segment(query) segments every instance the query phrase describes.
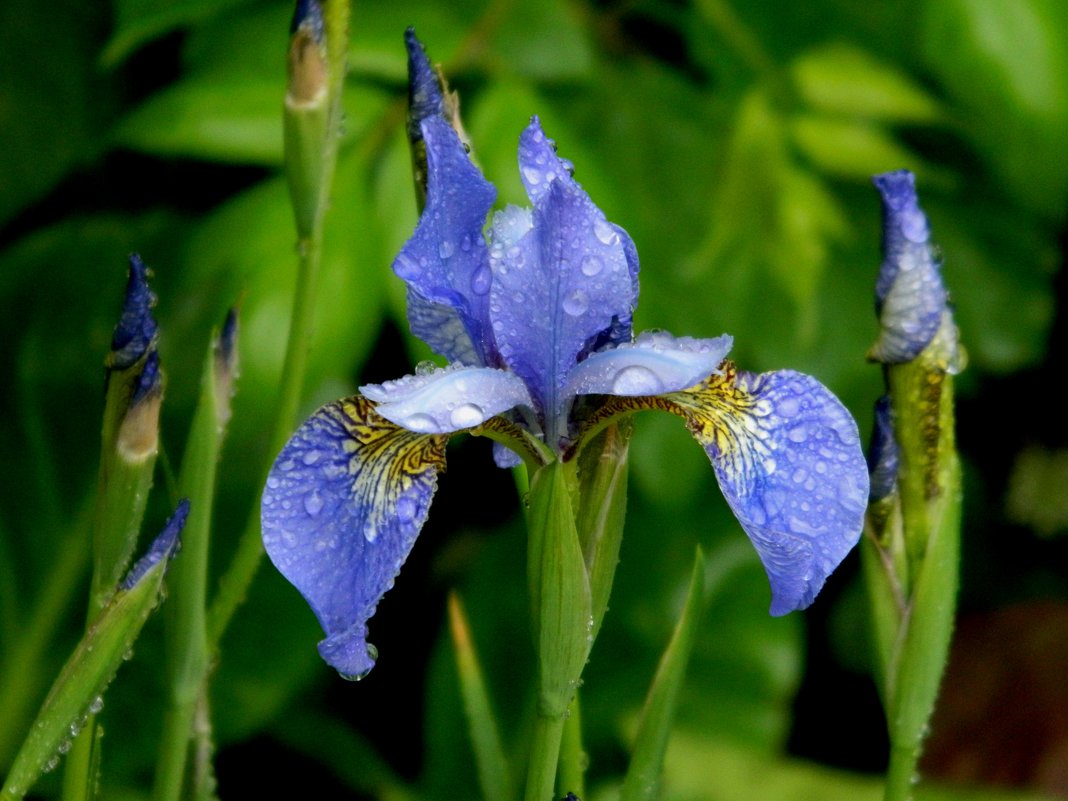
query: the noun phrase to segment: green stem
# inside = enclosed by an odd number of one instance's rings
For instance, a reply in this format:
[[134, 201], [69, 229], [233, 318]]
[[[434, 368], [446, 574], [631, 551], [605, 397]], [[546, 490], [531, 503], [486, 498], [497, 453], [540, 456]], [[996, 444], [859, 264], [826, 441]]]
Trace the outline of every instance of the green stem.
[[551, 801], [553, 794], [564, 729], [567, 716], [549, 716], [538, 714], [536, 718], [524, 799], [528, 801]]
[[577, 691], [565, 720], [559, 762], [560, 787], [563, 792], [570, 792], [581, 798], [585, 796], [585, 772], [587, 764], [587, 756], [583, 747], [581, 712], [579, 696]]
[[[310, 240], [302, 241], [299, 246], [300, 260], [288, 342], [282, 373], [282, 383], [269, 443], [269, 460], [262, 471], [260, 485], [264, 483], [275, 456], [289, 438], [298, 409], [304, 382], [321, 262], [322, 226], [320, 222]], [[215, 649], [234, 614], [244, 600], [261, 560], [263, 549], [260, 527], [260, 511], [258, 501], [253, 507], [231, 563], [220, 581], [218, 593], [211, 606], [208, 617], [208, 638], [209, 650]]]
[[918, 749], [895, 746], [891, 748], [885, 788], [885, 801], [911, 801], [916, 782], [915, 767], [919, 756]]
[[[324, 219], [336, 164], [341, 114], [340, 100], [346, 69], [345, 63], [348, 46], [349, 3], [345, 0], [325, 4], [324, 13], [328, 89], [326, 95], [329, 106], [320, 151], [318, 197], [315, 213], [309, 216], [300, 214], [302, 203], [294, 196], [298, 228], [303, 229], [302, 219], [310, 219], [310, 230], [298, 230], [299, 264], [287, 346], [281, 378], [281, 386], [271, 431], [267, 461], [261, 475], [263, 484], [275, 456], [290, 436], [302, 395], [320, 273]], [[218, 594], [209, 611], [208, 620], [208, 642], [210, 650], [214, 650], [237, 608], [243, 602], [263, 555], [258, 501], [253, 506], [232, 561], [221, 580]], [[298, 135], [315, 130], [312, 119], [316, 112], [312, 107], [291, 106], [287, 103], [287, 129]], [[293, 114], [309, 114], [308, 125], [289, 125]], [[300, 151], [300, 143], [287, 141], [287, 155]]]

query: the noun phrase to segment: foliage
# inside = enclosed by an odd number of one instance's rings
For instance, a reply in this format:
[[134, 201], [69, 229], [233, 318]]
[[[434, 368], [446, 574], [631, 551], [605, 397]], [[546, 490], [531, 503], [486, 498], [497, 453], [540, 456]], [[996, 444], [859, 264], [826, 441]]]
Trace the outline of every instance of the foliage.
[[[405, 134], [404, 28], [413, 24], [459, 90], [478, 161], [508, 202], [523, 202], [514, 162], [517, 137], [533, 112], [581, 170], [576, 175], [608, 216], [631, 233], [642, 259], [643, 296], [636, 327], [736, 337], [739, 361], [754, 370], [794, 367], [813, 374], [835, 391], [867, 431], [882, 378], [862, 357], [877, 332], [871, 289], [878, 265], [879, 211], [869, 175], [900, 167], [914, 170], [939, 244], [970, 364], [957, 385], [965, 489], [964, 606], [990, 607], [1044, 594], [1065, 597], [1064, 542], [1010, 529], [1028, 547], [1004, 565], [1002, 510], [1010, 462], [1031, 441], [1063, 449], [1068, 435], [1049, 401], [1008, 412], [1005, 396], [1014, 386], [1046, 388], [1060, 347], [1052, 340], [1068, 193], [1067, 6], [1054, 0], [929, 0], [863, 5], [831, 0], [797, 4], [471, 0], [449, 3], [367, 0], [354, 6], [343, 136], [323, 244], [320, 301], [315, 314], [302, 413], [368, 382], [396, 376], [427, 354], [405, 331], [402, 288], [387, 268], [417, 220]], [[18, 670], [34, 700], [23, 718], [0, 719], [0, 775], [82, 630], [90, 557], [88, 536], [102, 411], [102, 366], [132, 249], [153, 267], [166, 384], [160, 462], [147, 519], [163, 521], [197, 399], [203, 355], [228, 306], [241, 304], [241, 371], [219, 472], [209, 592], [231, 557], [259, 486], [285, 347], [297, 241], [282, 172], [282, 105], [290, 3], [279, 0], [81, 3], [8, 0], [0, 11], [0, 291], [3, 328], [0, 461], [8, 465], [0, 510], [0, 670]], [[262, 570], [226, 635], [211, 689], [220, 797], [246, 792], [258, 781], [278, 794], [324, 780], [335, 797], [442, 798], [478, 786], [449, 638], [445, 593], [458, 589], [502, 733], [521, 731], [533, 712], [523, 702], [533, 648], [527, 618], [518, 497], [480, 440], [449, 446], [452, 465], [412, 562], [370, 625], [379, 667], [360, 685], [342, 684], [317, 658], [318, 627], [298, 597], [272, 570]], [[705, 459], [675, 420], [644, 419], [631, 445], [630, 504], [613, 599], [584, 677], [583, 716], [594, 794], [617, 779], [647, 688], [687, 597], [695, 544], [705, 552], [704, 595], [664, 780], [665, 798], [734, 798], [740, 778], [759, 771], [771, 797], [862, 797], [868, 785], [854, 775], [783, 761], [786, 749], [848, 768], [879, 766], [882, 722], [873, 711], [867, 751], [827, 753], [860, 735], [843, 730], [815, 743], [814, 707], [834, 723], [855, 700], [833, 682], [869, 665], [866, 645], [848, 638], [861, 603], [856, 562], [834, 576], [811, 614], [772, 620], [760, 566], [714, 486]], [[105, 705], [104, 796], [147, 797], [163, 708], [163, 627], [153, 617]], [[9, 665], [3, 658], [31, 624], [44, 641], [32, 664]], [[58, 782], [47, 776], [36, 789], [57, 796]]]

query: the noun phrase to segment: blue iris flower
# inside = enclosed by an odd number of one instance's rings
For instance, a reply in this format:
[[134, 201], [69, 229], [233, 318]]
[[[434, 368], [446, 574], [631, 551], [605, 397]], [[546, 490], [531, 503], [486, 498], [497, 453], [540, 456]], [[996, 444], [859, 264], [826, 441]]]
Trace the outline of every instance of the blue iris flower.
[[726, 357], [733, 342], [729, 335], [704, 340], [651, 331], [634, 336], [631, 323], [638, 296], [638, 256], [631, 238], [596, 207], [534, 117], [519, 139], [519, 171], [532, 207], [507, 207], [488, 218], [497, 193], [471, 161], [464, 144], [450, 124], [446, 99], [419, 42], [408, 32], [413, 140], [426, 154], [427, 198], [418, 226], [393, 263], [394, 272], [407, 283], [410, 329], [448, 362], [387, 383], [360, 387], [360, 394], [325, 405], [300, 426], [273, 464], [262, 499], [263, 540], [271, 560], [309, 601], [326, 634], [318, 651], [343, 676], [362, 676], [374, 665], [374, 650], [367, 642], [367, 621], [397, 575], [426, 519], [449, 436], [463, 431], [493, 438], [498, 465], [525, 462], [533, 469], [556, 458], [567, 459], [612, 421], [641, 409], [661, 409], [682, 417], [709, 457], [725, 497], [755, 547], [771, 581], [773, 615], [806, 607], [859, 537], [869, 486], [856, 424], [841, 403], [815, 379], [790, 370], [755, 374], [737, 371]]

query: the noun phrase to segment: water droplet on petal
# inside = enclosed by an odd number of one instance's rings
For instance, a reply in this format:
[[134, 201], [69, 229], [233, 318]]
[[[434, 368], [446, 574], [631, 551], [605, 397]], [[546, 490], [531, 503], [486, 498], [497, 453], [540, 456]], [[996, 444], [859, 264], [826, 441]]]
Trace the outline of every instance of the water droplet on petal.
[[594, 225], [594, 232], [597, 238], [605, 245], [614, 245], [618, 243], [619, 239], [618, 233], [612, 224], [605, 220], [598, 220]]
[[542, 176], [541, 171], [531, 166], [527, 166], [522, 169], [523, 176], [526, 182], [533, 186], [538, 185], [541, 181]]
[[460, 244], [461, 249], [465, 252], [470, 251], [472, 243], [470, 235], [465, 234], [462, 238]]
[[364, 525], [363, 533], [365, 540], [369, 543], [373, 543], [378, 535], [378, 530], [374, 522], [369, 521]]
[[415, 501], [406, 496], [402, 496], [397, 502], [396, 511], [397, 518], [404, 523], [410, 522], [415, 516], [417, 509]]
[[324, 502], [318, 490], [313, 490], [303, 498], [304, 507], [307, 514], [314, 517], [323, 509]]
[[433, 373], [437, 369], [437, 365], [432, 361], [426, 360], [418, 362], [415, 368], [415, 375], [428, 375]]
[[572, 316], [579, 316], [585, 313], [588, 308], [588, 298], [585, 292], [579, 289], [571, 293], [563, 302], [563, 310], [568, 314]]
[[305, 465], [310, 466], [316, 463], [319, 459], [321, 455], [320, 451], [316, 450], [310, 450], [303, 455], [302, 460]]
[[443, 240], [439, 246], [439, 256], [443, 259], [448, 259], [454, 254], [454, 246], [451, 240]]
[[415, 278], [421, 273], [421, 269], [418, 263], [406, 254], [401, 253], [394, 262], [394, 271], [401, 279], [410, 280]]
[[401, 425], [411, 431], [419, 433], [430, 433], [437, 432], [439, 427], [436, 420], [430, 415], [425, 413], [413, 413], [404, 418]]
[[809, 434], [807, 426], [803, 424], [800, 424], [790, 429], [787, 435], [789, 440], [795, 443], [802, 443], [808, 438]]
[[794, 397], [787, 397], [780, 400], [777, 405], [777, 410], [779, 414], [785, 417], [791, 417], [796, 415], [800, 409], [800, 402], [798, 398]]
[[488, 265], [483, 264], [474, 273], [471, 280], [471, 288], [474, 293], [478, 295], [485, 295], [490, 289], [492, 278], [492, 274]]
[[662, 391], [662, 384], [658, 376], [649, 368], [638, 365], [631, 365], [620, 370], [615, 377], [612, 384], [612, 390], [614, 394], [626, 396], [653, 395]]
[[451, 412], [450, 419], [453, 425], [462, 428], [471, 427], [480, 424], [485, 418], [485, 414], [481, 407], [472, 403], [464, 403], [457, 407]]
[[580, 267], [583, 274], [589, 277], [595, 276], [603, 270], [604, 266], [604, 262], [599, 256], [593, 255], [588, 255], [581, 260]]

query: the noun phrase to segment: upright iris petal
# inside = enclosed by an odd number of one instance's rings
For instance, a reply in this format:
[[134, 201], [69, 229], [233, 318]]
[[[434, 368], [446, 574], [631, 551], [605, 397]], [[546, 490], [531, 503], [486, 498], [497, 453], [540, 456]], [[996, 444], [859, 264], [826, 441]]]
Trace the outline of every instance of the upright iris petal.
[[581, 352], [622, 318], [629, 322], [637, 298], [622, 237], [571, 176], [571, 165], [556, 155], [554, 143], [545, 136], [535, 117], [520, 138], [520, 173], [534, 207], [528, 218], [518, 220], [516, 212], [505, 212], [496, 216], [491, 231], [491, 268], [495, 279], [491, 291], [491, 318], [503, 361], [526, 382], [546, 418], [547, 434], [558, 437], [566, 434], [567, 398], [563, 390]]

